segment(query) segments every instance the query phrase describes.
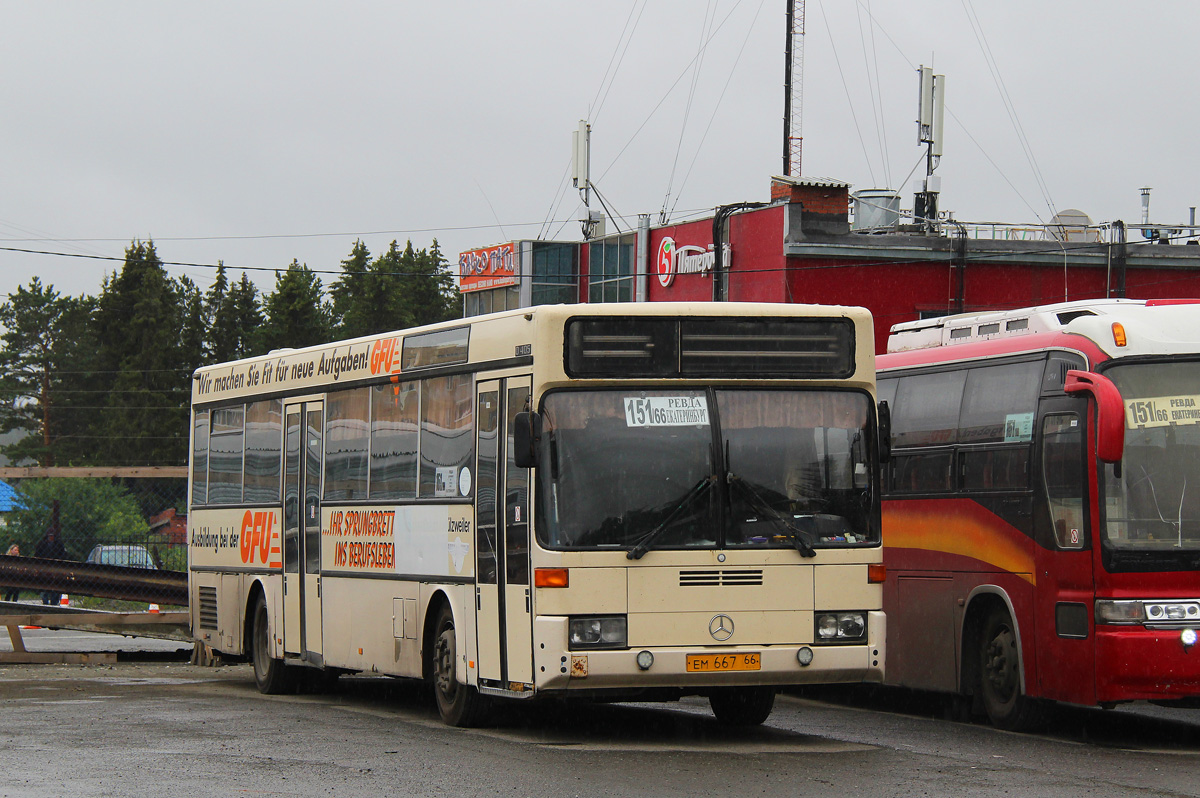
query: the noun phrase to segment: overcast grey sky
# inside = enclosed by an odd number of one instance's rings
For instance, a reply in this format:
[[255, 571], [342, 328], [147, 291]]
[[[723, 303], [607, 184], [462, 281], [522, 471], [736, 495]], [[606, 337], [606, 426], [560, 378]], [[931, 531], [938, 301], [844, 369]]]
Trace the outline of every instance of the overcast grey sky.
[[[593, 123], [592, 179], [626, 224], [666, 206], [674, 221], [707, 214], [718, 204], [768, 198], [769, 177], [781, 171], [785, 0], [530, 0], [522, 2], [0, 2], [0, 246], [120, 257], [130, 240], [153, 238], [163, 260], [270, 270], [298, 259], [315, 269], [336, 270], [359, 236], [377, 254], [393, 239], [427, 248], [435, 236], [452, 263], [460, 250], [520, 238], [579, 238], [577, 193], [567, 185], [571, 132], [584, 117]], [[922, 158], [915, 137], [916, 67], [923, 63], [948, 76], [942, 207], [965, 221], [1048, 222], [1054, 209], [1081, 208], [1096, 221], [1140, 221], [1139, 186], [1151, 185], [1153, 219], [1179, 223], [1200, 200], [1196, 78], [1200, 3], [1178, 1], [807, 0], [803, 174], [839, 178], [858, 188], [898, 187], [911, 208], [911, 171]], [[38, 276], [67, 294], [98, 293], [102, 277], [119, 263], [0, 251], [0, 295]], [[212, 268], [169, 267], [207, 289]], [[271, 271], [250, 271], [264, 290], [275, 285]]]

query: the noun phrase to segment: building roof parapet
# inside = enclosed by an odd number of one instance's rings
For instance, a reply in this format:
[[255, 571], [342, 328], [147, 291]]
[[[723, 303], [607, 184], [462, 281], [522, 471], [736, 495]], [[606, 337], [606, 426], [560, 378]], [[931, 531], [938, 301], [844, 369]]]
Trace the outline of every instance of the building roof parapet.
[[[801, 239], [784, 241], [784, 255], [790, 257], [867, 259], [874, 261], [950, 261], [956, 256], [957, 236], [852, 233], [847, 235], [806, 235]], [[1117, 244], [1101, 242], [1062, 242], [1050, 240], [977, 239], [968, 237], [967, 262], [1021, 263], [1059, 265], [1065, 262], [1075, 265], [1103, 266], [1108, 264]], [[1200, 269], [1200, 247], [1153, 245], [1149, 243], [1133, 242], [1126, 245], [1126, 267], [1140, 267]]]

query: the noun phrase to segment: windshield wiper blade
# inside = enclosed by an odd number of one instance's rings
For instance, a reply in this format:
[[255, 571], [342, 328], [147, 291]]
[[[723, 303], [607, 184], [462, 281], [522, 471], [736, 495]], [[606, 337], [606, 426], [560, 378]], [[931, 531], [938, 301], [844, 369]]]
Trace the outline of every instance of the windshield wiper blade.
[[814, 557], [816, 552], [813, 546], [812, 536], [806, 531], [792, 523], [774, 508], [754, 490], [750, 484], [731, 472], [728, 476], [728, 482], [740, 490], [755, 510], [769, 518], [783, 534], [783, 536], [789, 538], [796, 549], [802, 557]]
[[694, 500], [707, 491], [716, 480], [715, 475], [702, 477], [684, 496], [675, 508], [657, 525], [642, 536], [638, 543], [627, 551], [627, 559], [641, 559], [654, 541]]

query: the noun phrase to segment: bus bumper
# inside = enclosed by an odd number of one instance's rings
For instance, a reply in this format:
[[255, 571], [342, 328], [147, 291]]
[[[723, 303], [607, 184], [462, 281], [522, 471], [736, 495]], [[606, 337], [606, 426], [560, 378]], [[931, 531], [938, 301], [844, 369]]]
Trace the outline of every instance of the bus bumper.
[[1098, 703], [1119, 702], [1137, 700], [1164, 700], [1200, 696], [1200, 645], [1185, 645], [1185, 630], [1146, 629], [1141, 627], [1110, 626], [1096, 625], [1096, 694]]
[[[649, 688], [699, 689], [720, 686], [751, 686], [883, 682], [885, 617], [882, 611], [869, 612], [868, 639], [865, 645], [827, 645], [809, 644], [777, 645], [640, 647], [616, 650], [570, 651], [566, 649], [566, 618], [540, 617], [535, 621], [535, 639], [562, 641], [563, 645], [535, 645], [535, 668], [537, 690], [623, 690]], [[729, 656], [744, 663], [746, 655], [758, 654], [758, 669], [688, 672], [688, 655]], [[639, 667], [638, 657], [641, 652], [649, 652], [653, 663], [647, 668]], [[813, 654], [809, 663], [802, 664], [801, 652]]]

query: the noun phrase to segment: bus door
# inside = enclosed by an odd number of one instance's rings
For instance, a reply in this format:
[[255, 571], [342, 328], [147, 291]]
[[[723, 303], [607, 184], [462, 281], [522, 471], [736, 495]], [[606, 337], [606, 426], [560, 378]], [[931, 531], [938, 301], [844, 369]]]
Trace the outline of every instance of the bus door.
[[320, 598], [321, 484], [323, 453], [323, 402], [311, 401], [285, 406], [284, 496], [284, 652], [322, 665], [322, 618]]
[[1027, 690], [1047, 698], [1086, 704], [1095, 702], [1095, 655], [1092, 616], [1094, 589], [1091, 519], [1092, 494], [1089, 484], [1087, 434], [1087, 401], [1076, 398], [1043, 400], [1034, 473], [1035, 485], [1035, 627], [1039, 691], [1027, 683]]
[[533, 684], [530, 577], [529, 471], [515, 466], [511, 449], [512, 429], [516, 414], [525, 409], [532, 389], [529, 377], [482, 381], [477, 386], [477, 484], [476, 599], [479, 677], [507, 688], [512, 683]]

